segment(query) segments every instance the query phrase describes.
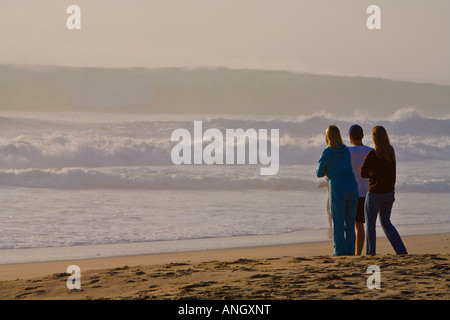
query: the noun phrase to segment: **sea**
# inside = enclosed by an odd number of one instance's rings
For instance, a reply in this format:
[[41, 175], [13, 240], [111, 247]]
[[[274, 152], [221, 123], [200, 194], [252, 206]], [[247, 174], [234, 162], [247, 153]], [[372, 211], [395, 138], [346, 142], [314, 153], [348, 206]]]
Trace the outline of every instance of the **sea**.
[[[365, 133], [364, 143], [373, 147], [370, 131], [376, 125], [385, 125], [397, 157], [396, 199], [392, 213], [392, 221], [402, 235], [450, 232], [450, 116], [430, 117], [411, 107], [400, 107], [387, 116], [375, 119], [362, 114], [346, 117], [319, 110], [313, 114], [272, 116], [212, 114], [141, 114], [105, 112], [30, 112], [0, 111], [0, 264], [9, 263], [135, 254], [239, 247], [327, 240], [332, 236], [326, 209], [327, 191], [317, 186], [324, 180], [316, 177], [317, 162], [326, 146], [324, 131], [332, 123], [339, 127], [345, 144], [349, 144], [347, 130], [354, 123], [361, 125]], [[172, 132], [181, 127], [193, 132], [195, 121], [202, 121], [204, 130], [214, 128], [224, 132], [228, 129], [279, 129], [279, 169], [276, 175], [260, 175], [261, 164], [174, 164], [170, 155], [177, 142], [171, 140]]]

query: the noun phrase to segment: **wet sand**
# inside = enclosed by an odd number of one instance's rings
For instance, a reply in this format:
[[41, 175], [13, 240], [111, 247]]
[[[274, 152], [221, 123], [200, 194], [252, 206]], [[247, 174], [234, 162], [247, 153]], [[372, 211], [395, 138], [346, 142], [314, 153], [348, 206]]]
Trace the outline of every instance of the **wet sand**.
[[[215, 300], [230, 299], [234, 300], [259, 299], [279, 300], [352, 299], [399, 299], [446, 300], [450, 298], [450, 234], [434, 234], [402, 237], [410, 255], [396, 256], [386, 238], [377, 238], [377, 257], [361, 256], [333, 257], [331, 241], [248, 248], [195, 251], [92, 259], [0, 265], [0, 299], [115, 299], [150, 299], [154, 300], [199, 299]], [[68, 289], [66, 285], [69, 275], [65, 272], [69, 265], [78, 265], [81, 270], [81, 289]], [[367, 281], [371, 274], [367, 273], [368, 267], [374, 265], [380, 268], [380, 289], [369, 290]]]

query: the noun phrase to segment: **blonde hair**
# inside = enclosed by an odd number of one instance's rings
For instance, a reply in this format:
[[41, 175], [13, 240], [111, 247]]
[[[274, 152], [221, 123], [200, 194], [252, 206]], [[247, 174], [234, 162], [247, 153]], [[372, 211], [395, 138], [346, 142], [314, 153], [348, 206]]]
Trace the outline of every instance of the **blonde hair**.
[[377, 157], [390, 161], [395, 161], [395, 153], [394, 149], [390, 143], [388, 135], [384, 127], [382, 126], [375, 126], [372, 130], [372, 137], [375, 145], [374, 149]]
[[334, 148], [338, 148], [339, 146], [339, 144], [343, 144], [339, 129], [338, 128], [338, 127], [334, 125], [330, 125], [326, 130], [326, 141], [328, 146]]

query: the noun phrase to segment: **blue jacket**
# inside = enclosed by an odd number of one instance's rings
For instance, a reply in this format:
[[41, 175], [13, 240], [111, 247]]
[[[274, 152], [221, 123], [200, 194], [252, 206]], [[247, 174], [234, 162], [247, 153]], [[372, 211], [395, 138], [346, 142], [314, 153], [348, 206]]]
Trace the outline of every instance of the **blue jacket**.
[[330, 186], [337, 185], [344, 187], [353, 188], [358, 185], [354, 176], [351, 164], [351, 156], [349, 151], [345, 145], [340, 144], [338, 148], [334, 148], [328, 147], [324, 150], [319, 162], [317, 170], [317, 177], [322, 177], [327, 176], [330, 182]]

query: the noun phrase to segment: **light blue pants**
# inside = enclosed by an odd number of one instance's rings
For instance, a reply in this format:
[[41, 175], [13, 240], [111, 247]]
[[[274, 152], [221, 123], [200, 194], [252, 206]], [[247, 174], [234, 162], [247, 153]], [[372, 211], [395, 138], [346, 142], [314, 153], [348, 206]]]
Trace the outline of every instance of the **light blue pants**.
[[355, 255], [355, 243], [356, 239], [355, 228], [355, 221], [357, 209], [358, 197], [359, 197], [357, 188], [352, 184], [350, 185], [330, 185], [330, 206], [332, 214], [334, 243], [334, 256], [347, 255]]
[[392, 224], [390, 220], [391, 212], [395, 200], [394, 191], [387, 193], [380, 193], [382, 194], [368, 192], [365, 203], [366, 236], [366, 255], [376, 255], [376, 222], [379, 212], [382, 229], [397, 254], [407, 254], [407, 251], [398, 232]]

